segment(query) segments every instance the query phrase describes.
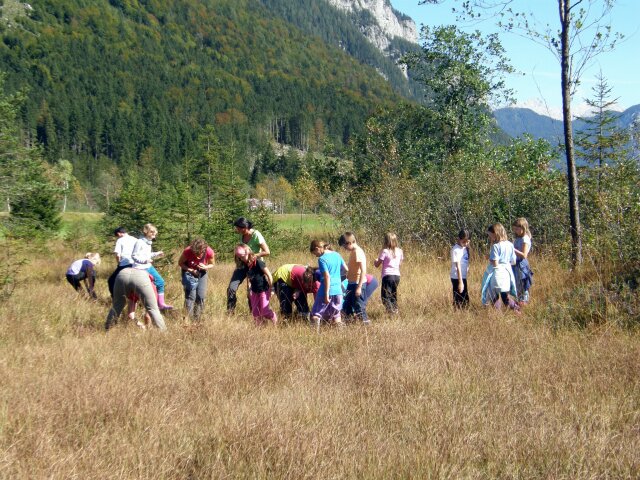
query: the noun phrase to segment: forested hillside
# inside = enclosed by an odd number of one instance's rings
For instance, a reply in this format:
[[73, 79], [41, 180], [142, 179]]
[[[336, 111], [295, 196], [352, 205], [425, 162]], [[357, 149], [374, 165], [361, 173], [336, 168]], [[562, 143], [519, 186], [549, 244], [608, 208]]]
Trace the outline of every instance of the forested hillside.
[[234, 140], [240, 149], [256, 151], [271, 138], [299, 147], [322, 145], [325, 139], [340, 144], [361, 129], [367, 116], [380, 104], [391, 104], [398, 96], [374, 68], [364, 66], [339, 48], [332, 47], [316, 36], [310, 35], [283, 20], [273, 1], [245, 0], [153, 0], [142, 2], [126, 0], [35, 0], [20, 13], [16, 2], [5, 1], [1, 25], [0, 69], [7, 73], [6, 91], [27, 90], [27, 99], [20, 114], [26, 134], [42, 144], [48, 161], [71, 160], [77, 178], [95, 185], [99, 173], [118, 165], [121, 169], [141, 161], [154, 166], [162, 175], [194, 149], [199, 130], [208, 123], [216, 126], [219, 135]]

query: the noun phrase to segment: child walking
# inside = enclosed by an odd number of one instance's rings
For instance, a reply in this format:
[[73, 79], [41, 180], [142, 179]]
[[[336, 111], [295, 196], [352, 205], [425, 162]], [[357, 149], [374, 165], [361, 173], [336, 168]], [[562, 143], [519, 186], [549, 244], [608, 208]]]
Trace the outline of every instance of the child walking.
[[520, 305], [529, 303], [529, 291], [533, 282], [532, 278], [533, 274], [528, 261], [528, 256], [532, 247], [532, 240], [528, 222], [526, 218], [520, 217], [515, 220], [512, 224], [512, 231], [515, 236], [514, 243], [516, 258], [516, 263], [513, 268]]
[[384, 236], [383, 243], [383, 247], [373, 265], [377, 268], [382, 265], [382, 277], [381, 300], [388, 313], [394, 314], [398, 314], [397, 291], [400, 281], [400, 265], [404, 259], [402, 249], [398, 247], [398, 243], [397, 234], [388, 231]]
[[269, 303], [273, 281], [272, 275], [262, 260], [254, 254], [251, 248], [245, 244], [238, 244], [235, 249], [235, 257], [237, 269], [244, 269], [246, 277], [248, 278], [248, 292], [252, 313], [256, 326], [264, 326], [268, 320], [277, 325], [277, 316], [270, 308]]
[[489, 263], [483, 277], [482, 288], [482, 303], [485, 305], [493, 304], [498, 309], [501, 307], [500, 302], [511, 309], [519, 312], [519, 307], [509, 296], [517, 297], [517, 292], [515, 284], [515, 280], [511, 266], [516, 264], [516, 258], [514, 246], [507, 238], [507, 234], [503, 225], [499, 223], [495, 223], [489, 227], [487, 232], [491, 243], [489, 259]]
[[459, 230], [457, 242], [453, 246], [451, 250], [451, 274], [450, 272], [452, 286], [454, 307], [458, 309], [467, 308], [469, 305], [469, 299], [467, 283], [467, 275], [469, 263], [469, 252], [468, 248], [470, 241], [470, 235], [467, 229]]

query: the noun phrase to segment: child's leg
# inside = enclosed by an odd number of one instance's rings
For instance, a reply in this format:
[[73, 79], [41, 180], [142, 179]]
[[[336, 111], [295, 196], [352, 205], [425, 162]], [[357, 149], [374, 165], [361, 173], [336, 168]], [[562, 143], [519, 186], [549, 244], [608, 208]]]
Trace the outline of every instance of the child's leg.
[[464, 308], [468, 308], [470, 302], [468, 290], [467, 279], [463, 279], [464, 290], [462, 296], [462, 307]]
[[135, 320], [135, 315], [136, 305], [137, 301], [130, 298], [129, 300], [128, 298], [128, 318], [131, 320]]

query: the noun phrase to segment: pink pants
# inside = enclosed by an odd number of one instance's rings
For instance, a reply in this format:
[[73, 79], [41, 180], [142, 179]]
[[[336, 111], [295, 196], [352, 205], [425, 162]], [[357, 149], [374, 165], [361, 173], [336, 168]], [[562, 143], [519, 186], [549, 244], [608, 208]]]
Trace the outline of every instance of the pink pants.
[[270, 309], [269, 302], [271, 294], [270, 289], [269, 291], [257, 293], [250, 291], [250, 301], [252, 309], [252, 314], [254, 318], [256, 325], [260, 326], [264, 324], [266, 320], [271, 320], [275, 326], [277, 322], [277, 315]]

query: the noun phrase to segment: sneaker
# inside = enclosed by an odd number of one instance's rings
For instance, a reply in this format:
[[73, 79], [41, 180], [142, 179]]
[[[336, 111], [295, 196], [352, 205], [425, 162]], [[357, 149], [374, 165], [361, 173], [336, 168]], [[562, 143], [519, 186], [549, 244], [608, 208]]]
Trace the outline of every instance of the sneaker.
[[146, 330], [146, 326], [143, 322], [139, 321], [137, 321], [136, 324], [140, 329], [145, 330]]

